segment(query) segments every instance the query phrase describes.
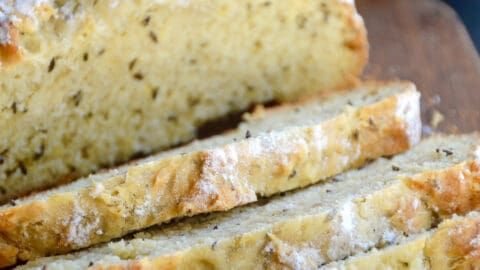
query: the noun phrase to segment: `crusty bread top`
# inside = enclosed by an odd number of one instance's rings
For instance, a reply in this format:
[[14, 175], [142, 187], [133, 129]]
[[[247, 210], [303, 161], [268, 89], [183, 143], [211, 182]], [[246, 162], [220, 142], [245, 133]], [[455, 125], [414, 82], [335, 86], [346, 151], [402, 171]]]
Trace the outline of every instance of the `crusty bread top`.
[[[197, 245], [213, 245], [227, 239], [259, 231], [269, 231], [276, 224], [294, 223], [305, 217], [314, 217], [320, 213], [331, 211], [338, 212], [341, 217], [338, 225], [340, 230], [351, 230], [356, 216], [345, 202], [355, 198], [361, 199], [389, 185], [400, 177], [414, 182], [420, 180], [416, 175], [423, 177], [425, 171], [452, 168], [456, 164], [464, 166], [462, 162], [468, 160], [478, 163], [476, 154], [480, 141], [480, 137], [476, 134], [471, 135], [434, 137], [425, 140], [406, 153], [390, 159], [380, 159], [361, 169], [348, 172], [335, 177], [333, 183], [313, 186], [303, 190], [293, 192], [224, 213], [218, 213], [186, 219], [175, 224], [158, 226], [119, 241], [114, 242], [67, 255], [42, 259], [30, 262], [27, 267], [41, 267], [48, 264], [48, 269], [80, 269], [87, 266], [92, 262], [98, 265], [107, 267], [113, 264], [126, 265], [130, 262], [144, 258], [154, 261], [158, 257], [163, 257], [178, 254]], [[474, 190], [463, 191], [450, 183], [438, 183], [447, 189], [438, 191], [438, 194], [449, 195], [476, 195]], [[432, 207], [444, 207], [442, 200], [455, 200], [447, 196], [429, 196], [438, 199], [428, 204]], [[413, 226], [406, 220], [402, 220], [403, 226]], [[359, 242], [353, 244], [360, 246], [369, 244]], [[409, 206], [402, 210], [407, 215]], [[385, 237], [388, 238], [389, 233], [385, 231]], [[335, 252], [334, 248], [341, 248], [333, 246], [331, 252]], [[451, 193], [447, 190], [454, 187]], [[478, 167], [474, 173], [478, 173]]]
[[480, 265], [480, 212], [472, 212], [466, 217], [456, 217], [440, 224], [437, 231], [433, 235], [427, 239], [424, 252], [429, 261], [431, 269], [479, 269]]

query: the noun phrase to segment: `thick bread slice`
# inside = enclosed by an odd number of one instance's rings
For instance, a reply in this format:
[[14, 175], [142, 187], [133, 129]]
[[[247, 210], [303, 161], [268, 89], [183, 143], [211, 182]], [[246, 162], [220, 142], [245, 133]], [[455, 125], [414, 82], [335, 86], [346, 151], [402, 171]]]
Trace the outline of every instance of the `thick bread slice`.
[[251, 121], [242, 125], [240, 129], [227, 135], [219, 136], [149, 158], [102, 174], [94, 175], [65, 186], [18, 200], [0, 208], [0, 253], [5, 257], [0, 265], [15, 263], [17, 259], [26, 260], [45, 255], [62, 253], [119, 237], [133, 231], [175, 218], [214, 211], [220, 211], [257, 200], [257, 194], [265, 196], [311, 184], [351, 168], [360, 166], [369, 160], [406, 150], [420, 139], [419, 94], [412, 83], [393, 82], [385, 84], [372, 84], [343, 95], [334, 95], [324, 102], [314, 100], [294, 106], [266, 111], [259, 110], [249, 117]]
[[250, 104], [276, 100], [285, 101], [323, 90], [351, 86], [362, 70], [367, 60], [368, 46], [364, 25], [352, 1], [330, 0], [235, 1], [221, 0], [137, 0], [133, 1], [105, 0], [0, 0], [0, 200], [82, 176], [103, 167], [119, 163], [139, 154], [147, 154], [192, 139], [198, 127], [207, 121], [247, 108]]
[[422, 142], [406, 153], [395, 157], [390, 160], [381, 159], [363, 168], [336, 176], [331, 183], [318, 185], [226, 212], [191, 218], [175, 224], [159, 226], [136, 234], [129, 238], [70, 254], [31, 261], [22, 269], [82, 269], [90, 265], [95, 269], [216, 269], [315, 269], [323, 264], [380, 246], [394, 243], [404, 235], [416, 234], [433, 227], [440, 220], [455, 214], [463, 214], [480, 207], [480, 198], [478, 188], [480, 181], [480, 164], [474, 154], [479, 149], [480, 137], [475, 135], [430, 138]]
[[376, 249], [364, 254], [349, 258], [347, 260], [335, 262], [320, 268], [325, 270], [330, 269], [360, 270], [387, 269], [431, 269], [438, 270], [469, 269], [480, 269], [480, 212], [473, 212], [465, 216], [457, 216], [442, 222], [436, 230], [429, 231], [422, 234], [409, 237], [405, 239], [400, 243], [380, 250]]

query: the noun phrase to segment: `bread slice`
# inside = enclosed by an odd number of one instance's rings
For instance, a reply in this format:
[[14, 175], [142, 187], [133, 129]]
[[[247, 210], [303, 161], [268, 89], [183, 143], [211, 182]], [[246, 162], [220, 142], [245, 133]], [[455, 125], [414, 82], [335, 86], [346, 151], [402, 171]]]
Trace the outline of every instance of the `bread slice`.
[[129, 1], [107, 0], [32, 1], [16, 0], [2, 1], [0, 8], [0, 201], [36, 189], [71, 180], [101, 168], [125, 161], [134, 156], [145, 155], [192, 139], [198, 127], [207, 121], [246, 109], [252, 104], [274, 100], [287, 101], [322, 90], [351, 86], [367, 62], [368, 46], [364, 25], [352, 1], [330, 0], [241, 1], [207, 0], [143, 0]]
[[201, 141], [109, 171], [88, 177], [64, 186], [14, 201], [0, 209], [0, 261], [0, 265], [15, 263], [17, 259], [26, 260], [45, 255], [62, 253], [119, 237], [133, 231], [175, 218], [214, 211], [221, 211], [257, 200], [257, 195], [266, 196], [315, 183], [353, 167], [357, 167], [372, 159], [406, 150], [420, 139], [419, 94], [412, 83], [392, 82], [387, 84], [373, 83], [346, 94], [334, 95], [324, 102], [316, 100], [270, 110], [256, 110], [239, 129], [228, 134]]
[[419, 270], [423, 269], [427, 270], [431, 269], [428, 262], [423, 253], [427, 237], [431, 236], [433, 230], [423, 233], [413, 235], [404, 239], [397, 244], [378, 249], [375, 248], [368, 252], [347, 258], [346, 260], [338, 261], [328, 264], [319, 268], [321, 270], [380, 270], [387, 269], [391, 270], [412, 269]]
[[344, 261], [335, 262], [320, 268], [325, 270], [330, 269], [360, 270], [387, 269], [436, 269], [440, 270], [461, 269], [478, 269], [480, 265], [480, 212], [473, 212], [465, 216], [457, 216], [442, 222], [436, 230], [432, 230], [421, 234], [412, 236], [405, 239], [400, 243], [380, 250], [375, 249], [367, 253], [350, 258]]
[[480, 207], [478, 184], [480, 180], [480, 164], [478, 159], [480, 135], [471, 135], [436, 137], [425, 140], [407, 152], [390, 159], [380, 159], [366, 167], [336, 176], [330, 183], [312, 186], [305, 189], [229, 211], [191, 218], [173, 224], [154, 227], [118, 241], [66, 255], [35, 260], [28, 263], [23, 269], [75, 269], [81, 269], [90, 266], [94, 269], [255, 269], [263, 268], [282, 269], [315, 269], [323, 264], [377, 247], [395, 243], [404, 235], [416, 234], [432, 228], [437, 222], [454, 214], [465, 214]]

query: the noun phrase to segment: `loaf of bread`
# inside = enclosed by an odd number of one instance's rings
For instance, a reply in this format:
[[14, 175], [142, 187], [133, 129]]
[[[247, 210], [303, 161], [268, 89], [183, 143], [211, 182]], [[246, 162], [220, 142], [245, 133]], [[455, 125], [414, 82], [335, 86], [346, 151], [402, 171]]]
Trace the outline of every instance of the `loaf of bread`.
[[344, 261], [332, 263], [319, 269], [330, 270], [342, 270], [403, 269], [447, 270], [460, 269], [480, 269], [480, 212], [473, 212], [465, 216], [455, 217], [442, 222], [436, 230], [429, 231], [422, 234], [409, 237], [405, 239], [400, 243], [384, 249], [375, 249], [370, 252], [350, 258]]
[[216, 211], [222, 211], [258, 200], [257, 195], [266, 196], [323, 181], [329, 177], [382, 156], [389, 156], [406, 150], [420, 139], [419, 95], [413, 84], [405, 82], [371, 83], [349, 92], [293, 105], [267, 110], [259, 109], [247, 117], [247, 121], [237, 130], [138, 161], [116, 169], [81, 179], [70, 184], [17, 200], [0, 208], [0, 265], [14, 264], [18, 260], [28, 260], [40, 256], [63, 253], [120, 237], [130, 232], [175, 218]]
[[336, 176], [331, 182], [313, 186], [225, 212], [190, 218], [173, 224], [154, 227], [126, 238], [63, 256], [49, 257], [32, 261], [18, 269], [83, 269], [89, 267], [94, 269], [315, 269], [324, 264], [366, 251], [372, 248], [394, 244], [405, 235], [413, 235], [432, 228], [442, 220], [456, 214], [463, 215], [480, 207], [478, 186], [480, 173], [479, 149], [480, 137], [475, 135], [435, 137], [425, 140], [407, 152], [390, 159], [380, 159], [365, 167]]
[[192, 139], [198, 127], [207, 121], [246, 109], [249, 105], [274, 100], [284, 101], [322, 90], [350, 86], [360, 74], [367, 60], [368, 47], [364, 25], [352, 2], [337, 0], [232, 1], [220, 0], [127, 0], [68, 0], [64, 1], [42, 0], [1, 0], [0, 8], [0, 201], [37, 189], [68, 181], [100, 168], [128, 160], [133, 156], [144, 155]]

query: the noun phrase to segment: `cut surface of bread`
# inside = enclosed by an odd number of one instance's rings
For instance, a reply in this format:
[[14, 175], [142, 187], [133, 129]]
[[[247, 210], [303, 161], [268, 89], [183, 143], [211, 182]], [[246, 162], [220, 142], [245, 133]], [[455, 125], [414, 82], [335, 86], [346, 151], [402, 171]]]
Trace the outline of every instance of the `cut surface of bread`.
[[362, 71], [367, 59], [368, 47], [364, 25], [352, 1], [328, 0], [244, 1], [212, 0], [141, 0], [129, 1], [107, 0], [35, 0], [1, 0], [0, 8], [0, 201], [34, 190], [66, 182], [102, 168], [128, 160], [133, 156], [148, 154], [192, 139], [198, 127], [207, 121], [223, 117], [230, 113], [245, 110], [252, 104], [275, 100], [284, 101], [323, 90], [350, 86]]
[[204, 140], [80, 180], [67, 185], [13, 201], [8, 205], [0, 206], [0, 253], [4, 258], [0, 265], [12, 264], [19, 260], [26, 260], [41, 256], [61, 253], [117, 238], [130, 232], [175, 218], [216, 211], [222, 211], [257, 200], [257, 195], [266, 196], [319, 182], [348, 169], [358, 167], [370, 160], [383, 156], [389, 156], [405, 150], [418, 141], [420, 136], [419, 95], [413, 84], [405, 82], [371, 83], [345, 94], [334, 95], [324, 101], [312, 100], [295, 105], [256, 111], [238, 129], [227, 134]]
[[367, 253], [352, 257], [342, 261], [331, 263], [319, 269], [330, 270], [336, 269], [341, 270], [354, 270], [409, 269], [442, 270], [479, 269], [480, 265], [480, 212], [472, 212], [465, 216], [456, 216], [441, 223], [437, 229], [403, 239], [400, 243], [383, 249], [375, 249]]
[[407, 152], [394, 157], [390, 160], [382, 158], [363, 168], [338, 175], [330, 182], [317, 185], [225, 212], [189, 218], [174, 224], [157, 226], [125, 238], [74, 253], [31, 261], [18, 269], [81, 269], [88, 267], [95, 269], [296, 269], [316, 269], [324, 264], [379, 247], [395, 243], [405, 235], [417, 234], [430, 229], [441, 220], [456, 214], [462, 215], [480, 207], [477, 187], [480, 180], [480, 170], [478, 158], [480, 136], [472, 135], [436, 137], [424, 140]]

